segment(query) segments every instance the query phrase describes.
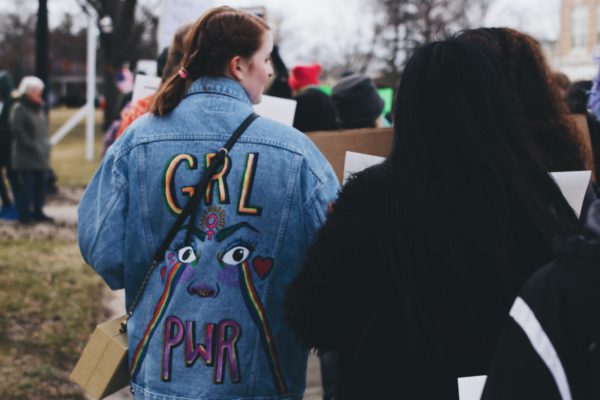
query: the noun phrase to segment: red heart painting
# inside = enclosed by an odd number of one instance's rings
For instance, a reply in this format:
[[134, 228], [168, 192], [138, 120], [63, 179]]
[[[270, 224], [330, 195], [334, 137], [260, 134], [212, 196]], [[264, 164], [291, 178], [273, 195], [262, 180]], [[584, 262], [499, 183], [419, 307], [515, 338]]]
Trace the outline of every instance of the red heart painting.
[[263, 258], [258, 256], [253, 259], [253, 267], [254, 269], [261, 279], [264, 279], [270, 272], [273, 266], [274, 262], [273, 258]]

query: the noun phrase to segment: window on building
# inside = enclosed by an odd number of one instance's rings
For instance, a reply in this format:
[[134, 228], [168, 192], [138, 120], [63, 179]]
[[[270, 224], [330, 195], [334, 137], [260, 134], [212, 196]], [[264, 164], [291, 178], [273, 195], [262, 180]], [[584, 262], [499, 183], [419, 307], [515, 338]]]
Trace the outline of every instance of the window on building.
[[596, 45], [600, 45], [600, 6], [598, 6], [596, 10]]
[[573, 8], [571, 16], [571, 49], [579, 49], [587, 47], [587, 5], [578, 5]]

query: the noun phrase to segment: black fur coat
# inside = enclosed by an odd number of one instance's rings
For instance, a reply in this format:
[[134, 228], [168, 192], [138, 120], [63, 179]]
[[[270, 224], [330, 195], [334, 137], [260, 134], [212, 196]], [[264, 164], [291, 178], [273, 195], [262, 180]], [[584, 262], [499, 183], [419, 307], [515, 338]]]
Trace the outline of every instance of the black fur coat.
[[[437, 226], [418, 226], [418, 216], [407, 217], [397, 203], [400, 196], [409, 196], [399, 187], [394, 169], [384, 163], [361, 172], [345, 185], [327, 221], [318, 233], [315, 242], [307, 255], [304, 267], [288, 290], [285, 302], [287, 320], [299, 339], [312, 348], [337, 351], [341, 359], [341, 373], [340, 394], [342, 399], [458, 399], [457, 377], [485, 374], [495, 345], [513, 299], [524, 279], [551, 257], [551, 242], [531, 239], [525, 215], [514, 214], [513, 237], [507, 239], [517, 265], [501, 274], [486, 271], [486, 260], [496, 256], [485, 248], [473, 248], [468, 255], [453, 254], [453, 260], [463, 258], [470, 268], [454, 268], [445, 258], [453, 252], [452, 241], [461, 242], [476, 234], [463, 216], [454, 216], [459, 222], [463, 217], [465, 224], [458, 223], [453, 231], [436, 232]], [[407, 253], [414, 259], [420, 268], [404, 268]], [[446, 238], [443, 246], [434, 239], [419, 248], [419, 240], [425, 238]], [[439, 199], [423, 199], [439, 206], [443, 209], [444, 203]], [[460, 275], [465, 271], [472, 271], [470, 276]]]

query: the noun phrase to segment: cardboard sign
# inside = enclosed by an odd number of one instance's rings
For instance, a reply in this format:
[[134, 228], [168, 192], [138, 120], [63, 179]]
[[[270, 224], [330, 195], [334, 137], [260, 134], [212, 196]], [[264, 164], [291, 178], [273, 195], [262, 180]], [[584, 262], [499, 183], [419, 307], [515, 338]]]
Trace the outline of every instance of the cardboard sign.
[[480, 400], [485, 384], [487, 376], [485, 374], [480, 376], [476, 376], [459, 378], [458, 380], [459, 396], [459, 400]]
[[152, 95], [157, 91], [161, 83], [161, 78], [156, 76], [151, 76], [140, 74], [135, 76], [135, 80], [132, 98], [132, 103], [134, 103], [138, 100], [147, 96]]
[[580, 216], [587, 188], [589, 184], [591, 176], [591, 171], [578, 171], [552, 172], [551, 175], [557, 184], [566, 200], [579, 218]]
[[261, 103], [254, 105], [254, 111], [261, 116], [263, 116], [287, 125], [292, 127], [294, 119], [296, 107], [296, 101], [294, 100], [288, 99], [265, 95], [263, 95]]
[[157, 76], [157, 62], [156, 60], [144, 59], [139, 59], [136, 65], [136, 72], [150, 76]]
[[347, 150], [348, 151], [383, 157], [387, 157], [391, 148], [392, 140], [392, 128], [370, 128], [368, 129], [310, 132], [306, 134], [315, 144], [331, 164], [340, 182], [344, 180], [344, 167]]

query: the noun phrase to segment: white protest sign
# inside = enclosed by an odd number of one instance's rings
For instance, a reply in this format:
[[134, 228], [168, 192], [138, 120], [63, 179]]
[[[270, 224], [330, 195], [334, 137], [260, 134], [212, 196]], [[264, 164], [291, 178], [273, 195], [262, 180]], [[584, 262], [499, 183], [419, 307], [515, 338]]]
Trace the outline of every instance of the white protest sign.
[[481, 375], [479, 376], [475, 376], [458, 378], [459, 400], [480, 400], [483, 391], [487, 376], [485, 375]]
[[153, 94], [157, 91], [159, 87], [161, 82], [161, 78], [156, 76], [151, 76], [140, 74], [135, 76], [135, 80], [132, 98], [132, 104], [138, 100]]
[[576, 171], [556, 172], [552, 172], [551, 175], [560, 189], [563, 195], [578, 217], [580, 216], [586, 191], [590, 181], [591, 175], [591, 171], [587, 170], [585, 171]]
[[156, 76], [157, 74], [157, 61], [155, 60], [143, 59], [139, 59], [136, 65], [136, 72], [139, 74], [144, 74], [150, 76]]
[[383, 157], [377, 156], [347, 151], [346, 153], [344, 165], [344, 183], [346, 182], [350, 175], [361, 171], [369, 167], [381, 163], [386, 159]]
[[166, 47], [169, 47], [178, 28], [186, 24], [193, 23], [208, 9], [215, 6], [215, 0], [162, 0], [161, 7], [157, 38], [159, 52]]
[[261, 116], [266, 117], [289, 126], [293, 125], [296, 107], [296, 101], [294, 100], [276, 97], [273, 96], [263, 95], [261, 103], [254, 105], [254, 111]]

